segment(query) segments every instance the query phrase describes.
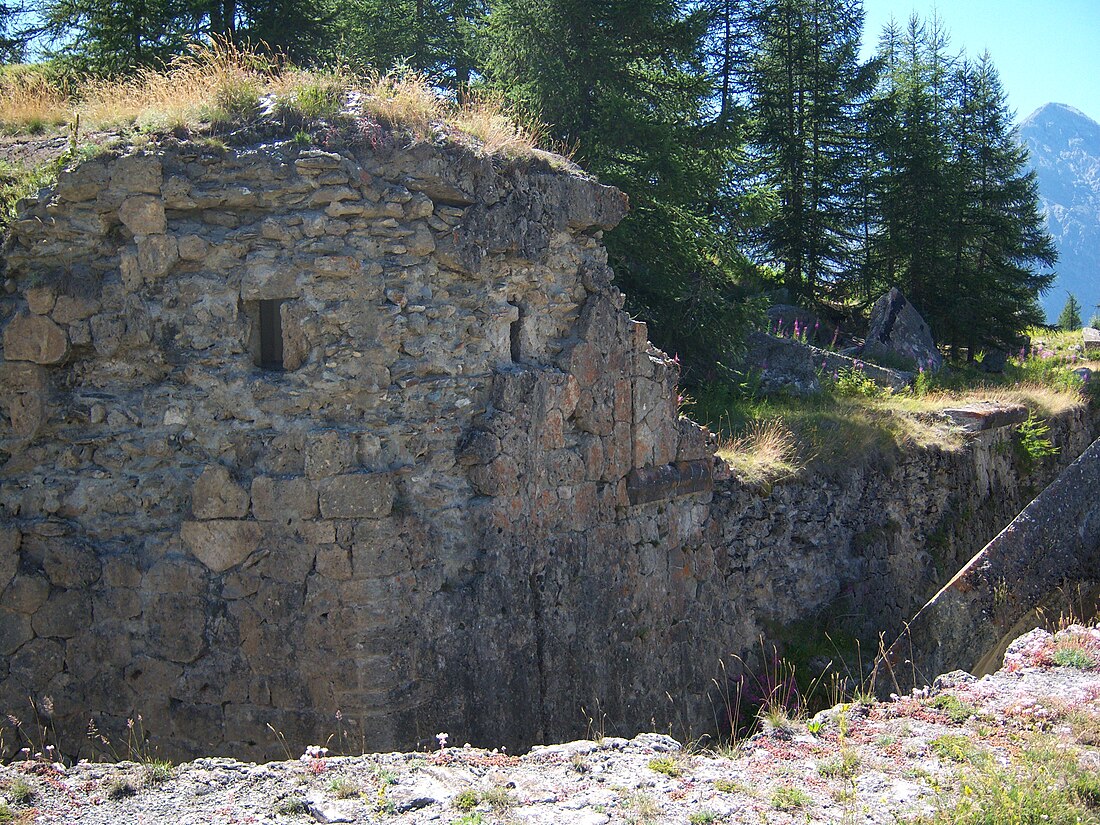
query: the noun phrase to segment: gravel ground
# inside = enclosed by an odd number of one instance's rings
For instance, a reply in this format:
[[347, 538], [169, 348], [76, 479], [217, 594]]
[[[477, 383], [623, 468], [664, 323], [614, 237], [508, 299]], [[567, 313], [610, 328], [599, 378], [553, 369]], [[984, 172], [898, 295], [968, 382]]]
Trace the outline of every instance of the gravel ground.
[[446, 747], [427, 753], [372, 754], [352, 757], [312, 754], [297, 760], [258, 765], [220, 758], [198, 759], [156, 775], [150, 766], [135, 763], [54, 765], [40, 758], [0, 767], [0, 789], [15, 823], [64, 823], [68, 825], [254, 823], [458, 823], [462, 825], [578, 823], [893, 823], [931, 812], [958, 793], [961, 767], [938, 743], [968, 741], [1005, 765], [1031, 736], [1049, 737], [1086, 771], [1100, 772], [1100, 670], [1078, 660], [1076, 668], [1055, 665], [1059, 649], [1079, 649], [1094, 662], [1100, 661], [1100, 629], [1073, 627], [1055, 636], [1036, 630], [1012, 644], [1000, 672], [977, 681], [962, 672], [940, 677], [934, 687], [888, 703], [838, 706], [815, 717], [761, 733], [724, 752], [688, 752], [667, 735], [644, 733], [630, 740], [608, 737], [535, 748], [523, 757], [466, 747]]

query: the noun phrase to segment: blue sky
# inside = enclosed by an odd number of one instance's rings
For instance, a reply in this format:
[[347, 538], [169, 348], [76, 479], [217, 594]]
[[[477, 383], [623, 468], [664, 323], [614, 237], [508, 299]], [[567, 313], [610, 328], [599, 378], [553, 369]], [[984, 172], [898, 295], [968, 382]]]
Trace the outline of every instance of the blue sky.
[[937, 13], [950, 33], [952, 50], [964, 49], [972, 57], [988, 50], [999, 72], [1011, 105], [1021, 120], [1044, 103], [1057, 102], [1071, 105], [1100, 123], [1100, 0], [909, 0], [863, 0], [866, 14], [864, 50], [868, 54], [872, 52], [883, 27], [892, 16], [904, 25], [913, 11], [925, 19]]

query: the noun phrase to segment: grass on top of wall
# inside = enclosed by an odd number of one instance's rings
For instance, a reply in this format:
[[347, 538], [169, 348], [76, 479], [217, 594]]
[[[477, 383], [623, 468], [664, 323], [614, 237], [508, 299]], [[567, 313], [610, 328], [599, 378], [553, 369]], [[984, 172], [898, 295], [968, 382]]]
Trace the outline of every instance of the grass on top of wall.
[[440, 97], [423, 76], [408, 71], [359, 76], [340, 69], [304, 70], [251, 48], [222, 41], [195, 44], [190, 52], [174, 59], [163, 70], [145, 69], [127, 77], [113, 79], [62, 77], [45, 65], [13, 66], [0, 68], [0, 133], [33, 135], [65, 130], [80, 132], [115, 130], [160, 133], [174, 131], [224, 133], [262, 121], [282, 123], [290, 130], [381, 125], [414, 141], [450, 137], [489, 155], [510, 158], [536, 157], [561, 166], [561, 158], [540, 148], [546, 134], [540, 125], [526, 123], [498, 97], [478, 93], [459, 103]]
[[[1049, 339], [1041, 339], [1033, 349], [1010, 360], [1003, 375], [982, 374], [973, 364], [952, 364], [937, 376], [920, 374], [912, 386], [899, 392], [882, 390], [860, 373], [822, 377], [822, 392], [802, 397], [784, 394], [762, 395], [750, 375], [739, 384], [715, 382], [696, 389], [687, 413], [719, 434], [719, 455], [729, 463], [735, 474], [748, 484], [765, 484], [798, 474], [811, 467], [826, 470], [858, 464], [908, 448], [962, 449], [966, 436], [938, 415], [942, 410], [981, 401], [1023, 404], [1040, 422], [1094, 399], [1100, 386], [1100, 364], [1086, 362], [1071, 333], [1056, 352]], [[1098, 372], [1088, 385], [1073, 371], [1085, 364]]]

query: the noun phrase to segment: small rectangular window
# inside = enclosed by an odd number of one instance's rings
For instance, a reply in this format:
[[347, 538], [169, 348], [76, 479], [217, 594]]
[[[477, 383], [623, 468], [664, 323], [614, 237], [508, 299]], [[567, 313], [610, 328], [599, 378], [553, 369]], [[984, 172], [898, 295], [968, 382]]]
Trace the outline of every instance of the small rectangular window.
[[283, 342], [281, 320], [281, 300], [260, 300], [259, 305], [258, 319], [259, 329], [259, 366], [264, 369], [277, 370], [283, 370]]

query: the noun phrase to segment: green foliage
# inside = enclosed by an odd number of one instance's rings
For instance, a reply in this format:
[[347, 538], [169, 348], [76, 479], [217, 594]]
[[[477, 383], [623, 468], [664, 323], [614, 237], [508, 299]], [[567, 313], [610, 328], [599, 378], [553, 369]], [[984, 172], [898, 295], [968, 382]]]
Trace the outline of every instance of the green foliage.
[[688, 822], [692, 825], [710, 825], [719, 821], [718, 815], [712, 811], [708, 810], [699, 810], [688, 815]]
[[851, 779], [857, 775], [860, 767], [860, 759], [858, 753], [850, 748], [843, 748], [839, 757], [827, 760], [818, 764], [817, 769], [820, 776], [828, 778], [842, 778]]
[[466, 811], [471, 810], [479, 804], [481, 798], [479, 793], [472, 789], [467, 789], [462, 791], [454, 798], [453, 803], [456, 808]]
[[930, 741], [930, 748], [933, 753], [942, 759], [960, 763], [969, 762], [978, 758], [979, 753], [969, 738], [962, 735], [946, 734]]
[[0, 825], [7, 825], [14, 821], [14, 813], [6, 802], [0, 800]]
[[701, 10], [676, 0], [647, 0], [627, 4], [602, 0], [496, 0], [485, 22], [483, 73], [492, 87], [548, 125], [550, 140], [576, 148], [575, 160], [605, 181], [621, 188], [630, 196], [631, 212], [605, 240], [618, 281], [628, 296], [628, 309], [649, 322], [654, 343], [683, 357], [687, 369], [702, 373], [737, 350], [743, 330], [757, 308], [736, 285], [751, 268], [729, 231], [742, 219], [738, 158], [739, 136], [729, 123], [709, 122], [711, 88], [701, 47], [709, 23]]
[[1090, 318], [1088, 326], [1094, 329], [1100, 329], [1100, 314], [1096, 314]]
[[882, 395], [882, 389], [860, 369], [856, 368], [840, 369], [828, 387], [835, 395], [842, 397], [854, 397], [873, 398]]
[[1075, 296], [1071, 293], [1068, 293], [1067, 300], [1059, 316], [1057, 325], [1061, 330], [1066, 332], [1079, 330], [1082, 326], [1081, 307]]
[[1094, 774], [1082, 769], [1075, 757], [1058, 749], [1047, 754], [1030, 750], [1004, 767], [993, 760], [985, 760], [971, 766], [952, 787], [956, 792], [934, 814], [905, 821], [911, 825], [999, 825], [1006, 823], [1057, 825], [1097, 825], [1100, 821], [1097, 805], [1100, 800], [1100, 784]]
[[947, 32], [937, 18], [924, 22], [914, 15], [904, 30], [893, 24], [882, 35], [878, 57], [883, 69], [871, 108], [869, 123], [872, 158], [868, 186], [872, 206], [868, 230], [869, 289], [873, 292], [897, 284], [930, 324], [935, 339], [957, 351], [964, 348], [971, 352], [990, 346], [1012, 347], [1023, 329], [1042, 320], [1036, 297], [1054, 278], [1040, 271], [1056, 261], [1056, 252], [1039, 210], [1035, 174], [1028, 171], [1027, 152], [1017, 141], [1003, 88], [988, 54], [972, 61], [950, 51]]
[[1033, 466], [1045, 458], [1059, 453], [1059, 448], [1054, 446], [1048, 435], [1050, 427], [1045, 421], [1036, 417], [1033, 412], [1029, 412], [1028, 418], [1017, 426], [1016, 430], [1019, 436], [1019, 446], [1024, 463], [1029, 467]]
[[295, 796], [289, 796], [278, 801], [274, 806], [273, 810], [276, 815], [281, 816], [295, 816], [308, 813], [308, 807], [306, 803], [302, 798]]
[[848, 0], [826, 0], [812, 3], [801, 0], [759, 0], [754, 4], [753, 59], [747, 77], [750, 113], [749, 130], [759, 173], [775, 196], [774, 207], [761, 231], [761, 241], [769, 263], [779, 265], [789, 301], [821, 302], [834, 291], [837, 281], [848, 277], [857, 264], [853, 258], [863, 195], [858, 180], [865, 149], [860, 140], [863, 107], [874, 82], [873, 66], [859, 63], [859, 54], [863, 20], [862, 4]]
[[651, 770], [674, 778], [682, 775], [682, 769], [678, 761], [671, 757], [657, 757], [649, 761], [648, 766]]
[[357, 797], [360, 793], [360, 789], [357, 783], [350, 778], [342, 776], [331, 779], [328, 786], [328, 792], [339, 798], [350, 798]]
[[941, 694], [929, 700], [928, 705], [944, 711], [952, 722], [960, 724], [976, 714], [976, 710], [971, 706], [963, 702], [951, 694]]
[[1076, 644], [1059, 645], [1053, 653], [1052, 659], [1055, 665], [1087, 670], [1095, 667], [1097, 663], [1091, 655], [1082, 647]]
[[812, 801], [808, 794], [798, 788], [788, 787], [784, 786], [777, 789], [773, 792], [770, 802], [773, 808], [785, 811], [798, 809], [806, 806]]

